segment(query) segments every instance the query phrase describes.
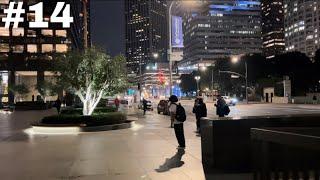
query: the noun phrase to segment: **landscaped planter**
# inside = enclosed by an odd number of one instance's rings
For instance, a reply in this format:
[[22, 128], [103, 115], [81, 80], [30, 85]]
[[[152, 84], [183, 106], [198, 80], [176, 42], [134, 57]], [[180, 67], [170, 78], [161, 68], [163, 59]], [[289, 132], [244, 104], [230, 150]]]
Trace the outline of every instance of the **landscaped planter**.
[[127, 120], [127, 116], [125, 114], [118, 112], [112, 113], [106, 113], [95, 115], [90, 116], [72, 115], [63, 115], [49, 116], [44, 118], [39, 122], [32, 124], [33, 130], [36, 133], [50, 133], [48, 134], [57, 133], [57, 134], [64, 133], [77, 133], [81, 132], [100, 131], [114, 130], [119, 129], [131, 128], [134, 121], [130, 120]]

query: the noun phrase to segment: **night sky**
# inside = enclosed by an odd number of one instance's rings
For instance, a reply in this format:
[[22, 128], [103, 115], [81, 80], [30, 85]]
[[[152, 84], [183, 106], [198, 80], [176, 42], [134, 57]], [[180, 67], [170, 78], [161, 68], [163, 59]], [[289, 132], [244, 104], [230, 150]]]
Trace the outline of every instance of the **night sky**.
[[92, 41], [94, 45], [104, 48], [106, 52], [113, 56], [117, 55], [121, 53], [124, 54], [125, 50], [125, 35], [124, 8], [124, 4], [123, 0], [91, 0], [91, 29]]

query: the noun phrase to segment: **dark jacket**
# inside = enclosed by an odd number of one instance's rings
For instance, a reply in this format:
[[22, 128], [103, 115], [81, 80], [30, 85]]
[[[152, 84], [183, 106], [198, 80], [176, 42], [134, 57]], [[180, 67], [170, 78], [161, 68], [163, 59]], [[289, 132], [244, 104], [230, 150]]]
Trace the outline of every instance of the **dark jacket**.
[[222, 99], [218, 99], [216, 106], [215, 104], [216, 108], [216, 111], [217, 109], [216, 114], [220, 116], [224, 116], [225, 114], [224, 110], [225, 111], [224, 107], [225, 109], [226, 104], [225, 100], [221, 98]]
[[203, 117], [207, 117], [207, 111], [206, 104], [204, 103], [200, 103], [196, 105], [195, 106], [193, 112], [195, 113], [196, 117], [196, 119], [201, 119]]

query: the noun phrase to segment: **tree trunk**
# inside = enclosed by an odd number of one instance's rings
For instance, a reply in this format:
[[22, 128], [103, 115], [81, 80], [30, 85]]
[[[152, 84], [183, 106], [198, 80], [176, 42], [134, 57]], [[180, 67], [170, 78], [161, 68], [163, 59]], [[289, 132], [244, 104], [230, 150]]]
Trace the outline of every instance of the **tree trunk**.
[[84, 116], [88, 116], [92, 114], [91, 112], [90, 114], [91, 109], [90, 105], [90, 101], [89, 100], [85, 100], [83, 103], [83, 114]]

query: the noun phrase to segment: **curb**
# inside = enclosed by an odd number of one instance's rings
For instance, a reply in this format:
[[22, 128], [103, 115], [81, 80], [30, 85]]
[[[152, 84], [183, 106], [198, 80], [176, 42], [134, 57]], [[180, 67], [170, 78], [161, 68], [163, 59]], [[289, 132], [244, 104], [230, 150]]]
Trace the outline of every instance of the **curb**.
[[128, 120], [124, 123], [120, 124], [106, 125], [100, 126], [84, 127], [77, 125], [58, 125], [60, 124], [55, 125], [35, 124], [31, 125], [32, 127], [33, 133], [38, 134], [77, 134], [83, 132], [94, 132], [109, 131], [114, 130], [127, 129], [132, 127], [135, 121], [131, 120]]

